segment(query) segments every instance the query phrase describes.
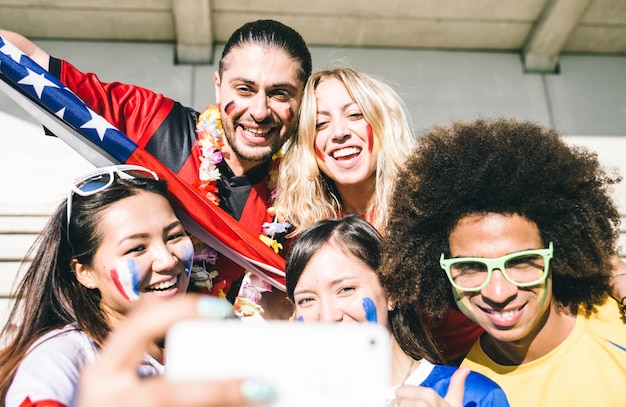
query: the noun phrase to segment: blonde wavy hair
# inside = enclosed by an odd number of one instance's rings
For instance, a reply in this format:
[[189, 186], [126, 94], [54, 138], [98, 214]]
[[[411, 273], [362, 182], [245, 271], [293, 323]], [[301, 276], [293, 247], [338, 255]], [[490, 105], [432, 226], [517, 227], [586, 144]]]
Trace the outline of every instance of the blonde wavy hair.
[[314, 150], [314, 142], [316, 135], [316, 119], [317, 109], [315, 92], [319, 84], [328, 78], [335, 78], [342, 82], [360, 109], [367, 123], [371, 126], [373, 133], [380, 141], [376, 172], [376, 188], [366, 214], [366, 219], [382, 232], [386, 226], [388, 219], [388, 205], [398, 171], [413, 148], [415, 141], [413, 131], [406, 114], [405, 104], [396, 92], [382, 80], [348, 67], [338, 67], [317, 72], [312, 75], [306, 85], [299, 113], [299, 128], [296, 136], [290, 140], [285, 147], [285, 155], [278, 174], [275, 206], [280, 216], [287, 219], [294, 227], [288, 237], [296, 236], [313, 223], [324, 219], [338, 217], [342, 211], [342, 201], [332, 180], [323, 174], [318, 167]]

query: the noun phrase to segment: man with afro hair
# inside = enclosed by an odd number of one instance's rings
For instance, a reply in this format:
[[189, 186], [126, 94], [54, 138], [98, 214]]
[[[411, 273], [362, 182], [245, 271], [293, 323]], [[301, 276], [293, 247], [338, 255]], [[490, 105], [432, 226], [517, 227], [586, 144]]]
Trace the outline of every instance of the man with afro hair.
[[626, 326], [620, 318], [619, 304], [611, 298], [614, 269], [620, 215], [610, 196], [611, 187], [621, 179], [603, 170], [595, 153], [566, 144], [556, 131], [533, 123], [501, 118], [468, 122], [454, 122], [450, 127], [436, 127], [422, 138], [399, 177], [392, 202], [392, 213], [386, 236], [381, 282], [397, 305], [412, 306], [434, 320], [455, 306], [485, 330], [462, 364], [491, 378], [503, 388], [512, 406], [556, 406], [623, 405], [626, 379]]

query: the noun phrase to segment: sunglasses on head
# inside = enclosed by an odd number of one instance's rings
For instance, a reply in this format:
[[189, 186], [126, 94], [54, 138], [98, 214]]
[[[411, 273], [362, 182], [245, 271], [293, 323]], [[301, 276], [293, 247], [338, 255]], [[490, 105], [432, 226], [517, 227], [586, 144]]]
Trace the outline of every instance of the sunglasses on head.
[[155, 172], [144, 167], [133, 165], [118, 165], [99, 168], [75, 178], [68, 193], [67, 204], [67, 233], [69, 241], [69, 229], [71, 216], [72, 200], [73, 195], [88, 196], [92, 195], [104, 190], [113, 184], [116, 176], [121, 179], [135, 179], [139, 178], [147, 179], [160, 180]]

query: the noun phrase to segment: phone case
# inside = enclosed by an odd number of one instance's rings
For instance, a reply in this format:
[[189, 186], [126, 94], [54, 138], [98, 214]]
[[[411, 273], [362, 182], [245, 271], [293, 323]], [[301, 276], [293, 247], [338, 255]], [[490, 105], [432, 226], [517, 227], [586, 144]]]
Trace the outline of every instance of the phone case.
[[174, 380], [222, 380], [230, 378], [258, 379], [272, 384], [279, 395], [271, 407], [332, 407], [336, 406], [385, 407], [385, 393], [389, 386], [390, 352], [388, 331], [380, 325], [368, 323], [352, 323], [336, 324], [271, 321], [265, 323], [245, 324], [235, 320], [222, 321], [189, 320], [176, 323], [170, 330], [166, 338], [167, 365], [165, 375]]

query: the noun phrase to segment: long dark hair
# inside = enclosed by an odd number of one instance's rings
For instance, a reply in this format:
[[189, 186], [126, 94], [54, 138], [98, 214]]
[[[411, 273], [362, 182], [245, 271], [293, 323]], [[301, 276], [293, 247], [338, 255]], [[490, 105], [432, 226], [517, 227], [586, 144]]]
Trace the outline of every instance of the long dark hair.
[[[290, 248], [286, 261], [286, 288], [288, 296], [293, 303], [295, 288], [306, 266], [315, 253], [327, 243], [332, 242], [362, 261], [379, 275], [378, 270], [381, 262], [383, 238], [374, 227], [358, 215], [348, 215], [342, 218], [328, 219], [316, 222], [295, 238]], [[442, 363], [442, 358], [425, 326], [421, 317], [412, 307], [396, 307], [388, 313], [391, 332], [404, 352], [415, 359], [426, 359], [433, 363]]]
[[9, 314], [8, 321], [0, 333], [0, 337], [7, 345], [0, 353], [0, 401], [4, 399], [17, 369], [29, 348], [36, 340], [46, 333], [72, 323], [87, 334], [100, 346], [110, 331], [104, 314], [100, 307], [101, 293], [96, 289], [89, 289], [78, 282], [70, 266], [71, 259], [76, 259], [83, 264], [90, 266], [103, 238], [100, 228], [103, 211], [119, 200], [136, 195], [143, 191], [154, 193], [169, 199], [165, 182], [149, 179], [134, 179], [124, 180], [116, 178], [112, 185], [90, 196], [73, 195], [70, 224], [68, 235], [66, 200], [57, 207], [39, 236], [29, 250], [26, 259], [33, 258], [15, 289], [15, 302]]

